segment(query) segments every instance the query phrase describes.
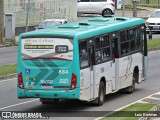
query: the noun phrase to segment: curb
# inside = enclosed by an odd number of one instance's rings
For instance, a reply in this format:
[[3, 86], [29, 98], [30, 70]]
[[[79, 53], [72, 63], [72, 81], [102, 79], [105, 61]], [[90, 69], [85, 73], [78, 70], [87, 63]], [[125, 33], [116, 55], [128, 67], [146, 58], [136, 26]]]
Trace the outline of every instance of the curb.
[[3, 75], [5, 76], [0, 76], [0, 80], [2, 80], [14, 78], [17, 76], [17, 73], [13, 73], [15, 74]]
[[3, 45], [0, 45], [0, 48], [13, 46], [17, 46], [19, 44], [7, 44]]
[[153, 51], [160, 50], [160, 47], [156, 47], [148, 49], [148, 52]]

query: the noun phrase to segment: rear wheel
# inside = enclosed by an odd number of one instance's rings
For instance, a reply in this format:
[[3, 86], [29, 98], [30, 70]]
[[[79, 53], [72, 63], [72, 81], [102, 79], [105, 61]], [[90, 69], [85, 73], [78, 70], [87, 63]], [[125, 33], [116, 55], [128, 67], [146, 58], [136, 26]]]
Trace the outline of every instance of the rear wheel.
[[135, 82], [136, 74], [135, 73], [133, 74], [132, 85], [127, 88], [126, 87], [126, 92], [130, 94], [134, 92], [135, 88]]
[[104, 9], [102, 13], [102, 16], [108, 15], [112, 15], [112, 11], [109, 9]]
[[96, 101], [96, 104], [99, 106], [103, 105], [105, 98], [105, 86], [103, 82], [100, 82], [99, 89], [99, 93], [98, 97]]

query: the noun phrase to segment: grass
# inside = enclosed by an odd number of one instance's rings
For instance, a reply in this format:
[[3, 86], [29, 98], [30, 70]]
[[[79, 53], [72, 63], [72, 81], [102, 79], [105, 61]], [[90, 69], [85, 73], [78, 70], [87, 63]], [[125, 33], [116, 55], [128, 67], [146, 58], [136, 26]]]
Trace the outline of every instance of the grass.
[[0, 66], [0, 76], [7, 75], [8, 74], [12, 74], [17, 72], [17, 64], [13, 64], [15, 65], [8, 65]]
[[139, 114], [137, 113], [145, 113], [145, 111], [149, 111], [152, 107], [156, 105], [157, 104], [147, 103], [136, 103], [132, 105], [130, 105], [130, 106], [123, 109], [112, 114], [101, 119], [102, 120], [138, 120], [139, 118], [140, 117], [136, 117], [135, 114], [135, 113]]
[[138, 2], [138, 6], [148, 7], [159, 8], [160, 6], [160, 1], [158, 0], [139, 0]]
[[153, 48], [160, 47], [160, 39], [156, 39], [154, 40], [148, 40], [148, 47], [149, 49]]

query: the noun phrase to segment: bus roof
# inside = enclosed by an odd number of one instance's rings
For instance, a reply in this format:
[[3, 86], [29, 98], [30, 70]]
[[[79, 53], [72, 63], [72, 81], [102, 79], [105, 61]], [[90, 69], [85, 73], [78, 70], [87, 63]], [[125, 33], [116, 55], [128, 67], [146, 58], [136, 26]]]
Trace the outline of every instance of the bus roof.
[[146, 23], [145, 22], [144, 20], [140, 18], [126, 17], [94, 17], [90, 18], [73, 22], [57, 26], [41, 30], [38, 30], [26, 33], [24, 33], [20, 36], [29, 36], [36, 37], [40, 36], [43, 37], [48, 36], [48, 37], [53, 36], [70, 37], [68, 36], [73, 37], [76, 35], [81, 39], [89, 38], [97, 35], [109, 33], [115, 31], [116, 31], [130, 27], [132, 27]]

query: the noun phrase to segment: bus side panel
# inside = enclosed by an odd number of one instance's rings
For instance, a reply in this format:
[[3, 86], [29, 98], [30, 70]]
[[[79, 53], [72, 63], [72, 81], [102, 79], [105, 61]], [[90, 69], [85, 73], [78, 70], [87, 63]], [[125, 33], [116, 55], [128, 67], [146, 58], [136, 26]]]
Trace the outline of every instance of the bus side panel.
[[126, 56], [119, 59], [119, 89], [125, 88], [126, 87], [130, 85], [131, 83], [131, 79], [130, 81], [131, 75], [131, 70], [130, 72], [131, 64], [128, 62], [130, 61], [130, 57]]
[[114, 75], [111, 73], [115, 73], [112, 71], [116, 69], [112, 69], [112, 66], [110, 66], [114, 63], [110, 63], [113, 61], [109, 61], [101, 64], [97, 64], [99, 65], [94, 66], [94, 72], [95, 70], [94, 75], [94, 79], [96, 86], [94, 92], [95, 90], [94, 94], [95, 98], [98, 97], [98, 93], [100, 81], [104, 78], [105, 78], [106, 90], [106, 94], [107, 94], [111, 93], [115, 85], [115, 81], [114, 83], [113, 78]]
[[90, 68], [84, 68], [86, 69], [82, 69], [80, 72], [80, 100], [83, 100], [88, 101], [90, 98]]
[[130, 86], [132, 83], [133, 74], [135, 67], [138, 67], [139, 73], [139, 78], [138, 82], [141, 82], [142, 70], [142, 55], [140, 53], [137, 53], [133, 54], [129, 56], [127, 56], [120, 58], [119, 62], [120, 66], [119, 71], [119, 82], [120, 80], [119, 89], [120, 89]]

